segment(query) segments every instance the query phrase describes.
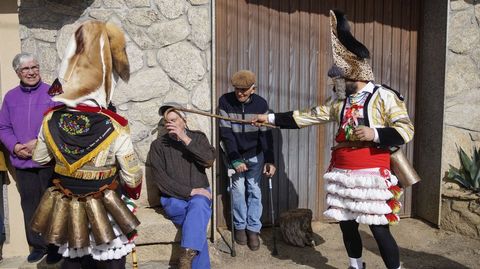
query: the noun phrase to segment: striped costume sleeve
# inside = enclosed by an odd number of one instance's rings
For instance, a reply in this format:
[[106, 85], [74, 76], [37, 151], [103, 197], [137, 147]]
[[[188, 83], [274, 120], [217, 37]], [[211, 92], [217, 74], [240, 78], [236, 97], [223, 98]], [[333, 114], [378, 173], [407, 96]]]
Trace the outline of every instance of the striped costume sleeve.
[[378, 134], [379, 134], [380, 144], [389, 145], [399, 145], [407, 143], [412, 140], [414, 133], [414, 127], [408, 115], [405, 103], [398, 96], [392, 92], [389, 92], [383, 96], [385, 117], [387, 128], [377, 128]]
[[[122, 131], [114, 143], [113, 148], [113, 152], [120, 168], [119, 170], [119, 174], [122, 181], [127, 188], [137, 191], [136, 196], [140, 194], [139, 190], [135, 190], [141, 187], [143, 177], [143, 173], [140, 167], [140, 163], [136, 154], [133, 147], [133, 144], [130, 137], [129, 131]], [[138, 199], [138, 197], [134, 197], [130, 196], [131, 198]]]
[[316, 106], [310, 109], [293, 111], [293, 117], [297, 126], [300, 128], [306, 127], [311, 125], [320, 124], [336, 120], [336, 111], [335, 107], [338, 101], [334, 100], [328, 100], [325, 105]]

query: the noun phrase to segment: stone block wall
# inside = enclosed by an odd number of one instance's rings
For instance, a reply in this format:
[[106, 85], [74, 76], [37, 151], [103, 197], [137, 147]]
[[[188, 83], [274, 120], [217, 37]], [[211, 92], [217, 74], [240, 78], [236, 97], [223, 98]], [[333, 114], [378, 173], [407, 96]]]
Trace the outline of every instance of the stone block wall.
[[[480, 147], [480, 110], [478, 106], [480, 102], [480, 0], [451, 0], [449, 13], [446, 60], [445, 94], [444, 109], [444, 123], [442, 153], [442, 174], [445, 179], [450, 165], [459, 168], [460, 164], [458, 149], [463, 148], [471, 157], [473, 147]], [[452, 231], [476, 238], [480, 237], [480, 225], [479, 196], [461, 188], [456, 183], [442, 182], [441, 215], [440, 228]]]
[[480, 104], [480, 0], [451, 0], [450, 5], [448, 31], [447, 57], [445, 95], [445, 103], [437, 105], [444, 105], [444, 131], [442, 155], [442, 174], [445, 176], [450, 164], [459, 168], [460, 162], [458, 155], [457, 147], [462, 147], [470, 156], [474, 146], [480, 147], [480, 109], [478, 105]]
[[[190, 108], [206, 111], [212, 111], [211, 56], [211, 9], [209, 0], [21, 0], [19, 8], [20, 34], [22, 51], [35, 53], [39, 58], [43, 80], [49, 84], [55, 79], [67, 42], [71, 35], [83, 21], [91, 19], [114, 23], [124, 30], [127, 40], [127, 52], [130, 62], [131, 78], [128, 84], [121, 81], [116, 86], [113, 101], [117, 108], [117, 112], [129, 120], [135, 149], [142, 162], [145, 162], [150, 145], [157, 135], [156, 130], [159, 120], [158, 109], [163, 103], [173, 101]], [[212, 141], [212, 121], [208, 118], [189, 114], [189, 128], [203, 130]], [[146, 204], [146, 198], [140, 202]]]
[[442, 203], [441, 212], [442, 216], [440, 228], [447, 230], [452, 231], [474, 238], [480, 238], [480, 195], [467, 192], [453, 185], [449, 186], [453, 183], [448, 183], [442, 195]]

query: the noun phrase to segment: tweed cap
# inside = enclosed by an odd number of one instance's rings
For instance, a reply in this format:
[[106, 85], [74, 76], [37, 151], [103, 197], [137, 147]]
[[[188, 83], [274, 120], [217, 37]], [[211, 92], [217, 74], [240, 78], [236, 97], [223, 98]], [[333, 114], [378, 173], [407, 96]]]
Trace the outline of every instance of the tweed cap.
[[[175, 102], [167, 102], [159, 108], [159, 115], [163, 117], [166, 111], [171, 108], [177, 107], [181, 108], [183, 107], [179, 104]], [[185, 120], [186, 119], [186, 115], [184, 111], [178, 110], [174, 110], [175, 114], [176, 113]]]
[[248, 70], [240, 70], [233, 75], [231, 79], [231, 83], [233, 87], [243, 89], [247, 89], [249, 88], [256, 83], [256, 77], [254, 73]]

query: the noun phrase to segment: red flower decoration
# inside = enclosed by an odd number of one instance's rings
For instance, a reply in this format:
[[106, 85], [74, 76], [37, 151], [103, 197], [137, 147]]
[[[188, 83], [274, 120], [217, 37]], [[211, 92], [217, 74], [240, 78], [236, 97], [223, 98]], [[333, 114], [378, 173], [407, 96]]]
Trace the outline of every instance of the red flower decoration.
[[380, 168], [379, 171], [380, 169], [379, 173], [380, 171], [381, 176], [385, 178], [389, 178], [390, 176], [390, 171], [388, 169], [384, 168]]

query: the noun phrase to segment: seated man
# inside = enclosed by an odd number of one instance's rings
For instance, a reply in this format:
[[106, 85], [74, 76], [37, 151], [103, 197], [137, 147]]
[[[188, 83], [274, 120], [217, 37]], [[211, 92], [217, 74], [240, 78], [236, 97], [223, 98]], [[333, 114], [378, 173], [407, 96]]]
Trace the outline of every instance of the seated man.
[[166, 133], [158, 138], [152, 143], [147, 160], [147, 164], [151, 169], [153, 179], [161, 191], [161, 203], [168, 217], [177, 225], [182, 227], [182, 237], [181, 242], [182, 252], [179, 263], [179, 269], [195, 268], [202, 269], [210, 268], [206, 230], [211, 216], [211, 201], [212, 197], [205, 169], [212, 166], [215, 158], [215, 149], [210, 144], [205, 134], [199, 131], [192, 131], [187, 129], [186, 118], [183, 112], [175, 110], [168, 106], [160, 107], [160, 113], [164, 116]]

